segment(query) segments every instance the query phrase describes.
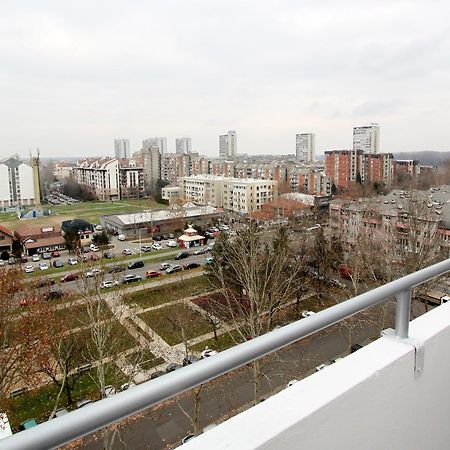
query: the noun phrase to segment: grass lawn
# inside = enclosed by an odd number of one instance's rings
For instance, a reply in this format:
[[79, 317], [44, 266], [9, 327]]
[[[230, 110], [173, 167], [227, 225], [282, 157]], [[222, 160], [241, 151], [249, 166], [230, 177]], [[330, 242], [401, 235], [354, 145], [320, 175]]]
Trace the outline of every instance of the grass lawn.
[[138, 361], [139, 365], [139, 367], [143, 370], [150, 370], [150, 369], [159, 365], [165, 362], [165, 360], [164, 359], [160, 357], [156, 357], [154, 354], [147, 350], [145, 350], [140, 353]]
[[[13, 429], [17, 432], [21, 422], [34, 417], [39, 423], [47, 420], [53, 407], [59, 388], [53, 383], [40, 388], [10, 400], [8, 411], [8, 416]], [[68, 409], [74, 409], [77, 402], [83, 399], [87, 399], [96, 400], [100, 398], [99, 388], [95, 382], [95, 370], [82, 374], [76, 383], [74, 391], [72, 393], [74, 404], [68, 405], [66, 394], [62, 394], [58, 407], [64, 407]], [[113, 374], [110, 370], [106, 376], [107, 384], [112, 384], [118, 387], [127, 380], [119, 372]]]
[[54, 215], [41, 217], [34, 219], [27, 219], [25, 222], [18, 219], [15, 213], [0, 213], [0, 224], [13, 230], [23, 223], [30, 223], [38, 225], [47, 224], [61, 224], [62, 221], [77, 218], [86, 220], [92, 223], [99, 223], [101, 215], [126, 213], [143, 210], [152, 209], [165, 208], [167, 205], [160, 204], [150, 199], [142, 199], [138, 200], [129, 200], [109, 202], [103, 201], [98, 201], [82, 202], [70, 205], [43, 205], [43, 209], [50, 209]]
[[[144, 309], [150, 307], [156, 306], [165, 303], [206, 292], [212, 289], [212, 287], [206, 276], [202, 275], [200, 276], [158, 287], [137, 291], [126, 295], [123, 300], [127, 302], [131, 302], [139, 306]], [[155, 280], [161, 279], [161, 277], [152, 279]], [[172, 276], [176, 276], [179, 274], [175, 274]]]
[[217, 340], [213, 338], [203, 341], [189, 348], [195, 351], [201, 352], [207, 347], [217, 351], [221, 351], [229, 348], [240, 343], [240, 336], [238, 332], [231, 332], [231, 334], [227, 332], [219, 336]]
[[149, 311], [141, 314], [140, 317], [143, 320], [170, 345], [174, 345], [183, 342], [183, 329], [186, 340], [211, 332], [212, 330], [211, 324], [196, 311], [183, 304], [177, 304], [168, 306], [153, 311]]

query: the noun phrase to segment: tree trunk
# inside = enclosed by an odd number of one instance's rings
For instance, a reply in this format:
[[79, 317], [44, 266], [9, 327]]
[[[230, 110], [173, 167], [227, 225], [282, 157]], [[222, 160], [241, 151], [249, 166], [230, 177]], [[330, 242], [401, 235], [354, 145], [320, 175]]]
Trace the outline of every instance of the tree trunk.
[[253, 373], [254, 393], [254, 401], [255, 405], [259, 403], [261, 398], [260, 397], [260, 364], [259, 360], [255, 360], [252, 364]]

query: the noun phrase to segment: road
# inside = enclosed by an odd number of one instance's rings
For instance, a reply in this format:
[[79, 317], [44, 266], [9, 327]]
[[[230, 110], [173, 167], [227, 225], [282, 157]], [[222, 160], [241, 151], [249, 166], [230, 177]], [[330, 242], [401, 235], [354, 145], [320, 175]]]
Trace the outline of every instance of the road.
[[[303, 378], [314, 372], [315, 367], [323, 363], [329, 363], [331, 359], [347, 354], [352, 343], [368, 343], [372, 336], [379, 336], [380, 330], [372, 320], [364, 320], [352, 331], [352, 342], [349, 341], [348, 329], [344, 324], [339, 324], [289, 346], [264, 359], [264, 372], [266, 376], [263, 380], [262, 395], [266, 397], [284, 388], [290, 380]], [[192, 417], [194, 406], [194, 398], [191, 391], [175, 399], [171, 399], [127, 421], [125, 425], [119, 428], [118, 436], [114, 440], [113, 449], [158, 449], [171, 448], [179, 444], [182, 438], [193, 431], [192, 421], [182, 412], [180, 406]], [[199, 424], [201, 429], [213, 423], [218, 423], [250, 405], [253, 398], [253, 385], [249, 368], [245, 367], [223, 376], [205, 385], [200, 394]], [[101, 438], [89, 436], [80, 444], [83, 449], [98, 450], [103, 449]], [[393, 326], [393, 314], [390, 310], [390, 322], [386, 326]]]

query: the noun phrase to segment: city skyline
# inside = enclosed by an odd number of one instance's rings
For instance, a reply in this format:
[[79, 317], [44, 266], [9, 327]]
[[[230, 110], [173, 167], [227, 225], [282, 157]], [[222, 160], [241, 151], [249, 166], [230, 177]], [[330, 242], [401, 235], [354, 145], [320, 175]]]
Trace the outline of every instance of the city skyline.
[[[111, 140], [120, 135], [130, 140], [131, 152], [138, 150], [143, 138], [154, 135], [167, 137], [170, 153], [176, 137], [188, 135], [194, 144], [192, 150], [210, 156], [217, 154], [217, 137], [229, 128], [239, 132], [239, 152], [251, 154], [293, 154], [295, 134], [300, 130], [311, 130], [316, 136], [316, 152], [321, 155], [324, 150], [352, 147], [352, 128], [376, 122], [383, 128], [380, 152], [450, 150], [445, 121], [450, 104], [447, 85], [450, 67], [445, 57], [450, 49], [450, 34], [446, 21], [450, 13], [450, 5], [443, 2], [380, 2], [368, 4], [353, 1], [312, 3], [308, 2], [214, 2], [198, 1], [194, 5], [180, 3], [175, 9], [165, 2], [127, 5], [112, 0], [107, 9], [84, 1], [69, 6], [48, 0], [39, 3], [39, 7], [25, 7], [17, 2], [3, 5], [0, 39], [2, 109], [0, 113], [2, 146], [0, 158], [13, 153], [27, 154], [30, 148], [39, 147], [46, 156], [110, 155]], [[233, 61], [233, 70], [223, 71], [223, 60]], [[227, 33], [229, 23], [233, 23], [233, 36]], [[152, 27], [146, 26], [152, 16]]]

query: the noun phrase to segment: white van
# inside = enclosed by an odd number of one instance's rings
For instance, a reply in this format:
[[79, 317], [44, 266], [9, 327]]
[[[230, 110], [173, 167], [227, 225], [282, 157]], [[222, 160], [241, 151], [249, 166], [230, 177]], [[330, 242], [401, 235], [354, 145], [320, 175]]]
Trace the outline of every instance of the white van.
[[117, 237], [118, 240], [120, 241], [124, 241], [126, 240], [126, 236], [122, 234], [119, 234]]

